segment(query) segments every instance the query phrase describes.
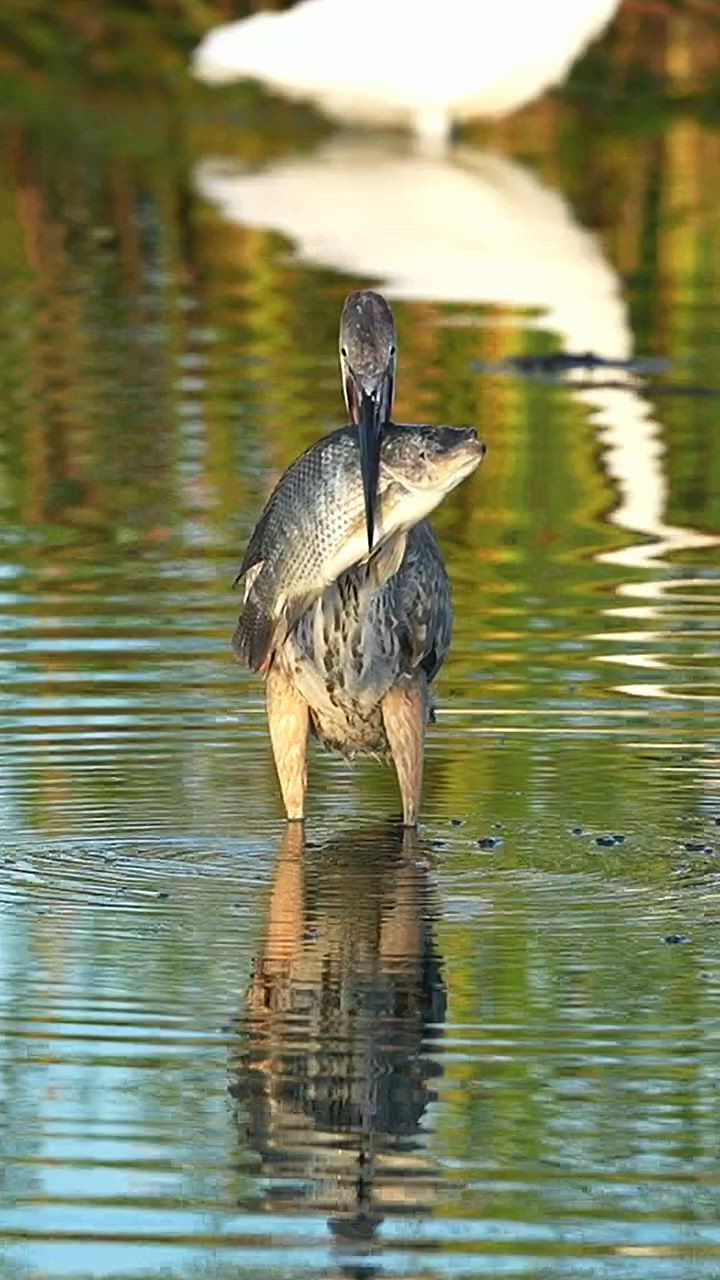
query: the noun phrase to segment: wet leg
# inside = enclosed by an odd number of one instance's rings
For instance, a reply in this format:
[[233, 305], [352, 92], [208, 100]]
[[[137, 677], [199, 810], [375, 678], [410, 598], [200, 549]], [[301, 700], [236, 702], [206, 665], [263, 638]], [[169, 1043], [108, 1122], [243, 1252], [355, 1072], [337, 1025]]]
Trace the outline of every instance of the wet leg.
[[270, 735], [277, 775], [288, 820], [302, 820], [304, 816], [304, 801], [306, 785], [306, 764], [309, 717], [307, 705], [286, 676], [273, 668], [268, 675], [266, 683], [266, 701]]
[[397, 774], [403, 808], [403, 824], [409, 827], [417, 826], [423, 779], [423, 757], [427, 699], [427, 685], [424, 673], [419, 673], [410, 678], [406, 678], [387, 692], [382, 703], [382, 714], [386, 732]]

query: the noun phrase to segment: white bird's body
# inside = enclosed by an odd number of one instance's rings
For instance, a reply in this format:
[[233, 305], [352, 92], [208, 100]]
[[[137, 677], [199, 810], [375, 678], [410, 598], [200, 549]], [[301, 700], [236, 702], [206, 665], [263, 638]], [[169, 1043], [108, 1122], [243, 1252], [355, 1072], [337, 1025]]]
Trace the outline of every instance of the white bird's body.
[[282, 13], [262, 13], [211, 29], [194, 53], [194, 73], [211, 84], [251, 77], [286, 95], [311, 101], [330, 114], [351, 121], [408, 126], [424, 138], [444, 140], [454, 121], [509, 114], [562, 80], [579, 54], [607, 26], [620, 0], [459, 0], [305, 0]]

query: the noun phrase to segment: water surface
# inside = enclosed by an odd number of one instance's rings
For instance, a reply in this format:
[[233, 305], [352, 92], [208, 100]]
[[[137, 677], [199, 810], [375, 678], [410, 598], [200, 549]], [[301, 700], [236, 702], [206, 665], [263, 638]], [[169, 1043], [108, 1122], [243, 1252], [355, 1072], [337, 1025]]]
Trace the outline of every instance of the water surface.
[[[529, 121], [443, 158], [416, 157], [399, 139], [286, 138], [221, 127], [207, 106], [184, 115], [128, 97], [71, 99], [63, 115], [40, 91], [4, 110], [0, 214], [0, 453], [1, 1121], [0, 1258], [8, 1279], [471, 1276], [712, 1278], [720, 1274], [719, 942], [720, 530], [718, 132], [689, 114], [647, 138], [611, 137], [561, 107], [549, 133]], [[486, 465], [437, 512], [457, 608], [454, 650], [438, 682], [440, 716], [429, 737], [424, 822], [416, 840], [399, 832], [394, 777], [378, 766], [313, 755], [306, 846], [282, 825], [257, 680], [233, 665], [228, 644], [238, 603], [230, 588], [244, 543], [272, 482], [302, 447], [341, 420], [334, 333], [344, 292], [375, 281], [396, 299], [401, 351], [398, 417], [478, 426], [490, 446]], [[543, 357], [591, 351], [616, 364], [568, 369]]]

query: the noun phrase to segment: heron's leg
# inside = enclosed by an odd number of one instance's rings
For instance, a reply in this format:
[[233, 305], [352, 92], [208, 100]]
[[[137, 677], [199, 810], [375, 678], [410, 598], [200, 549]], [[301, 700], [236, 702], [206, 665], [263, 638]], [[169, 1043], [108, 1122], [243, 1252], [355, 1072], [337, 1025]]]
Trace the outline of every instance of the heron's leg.
[[403, 824], [412, 828], [417, 825], [423, 781], [423, 756], [427, 698], [427, 684], [424, 672], [418, 672], [413, 677], [404, 679], [387, 692], [382, 701], [382, 712], [384, 724], [398, 778], [403, 808]]
[[304, 801], [306, 785], [306, 762], [309, 721], [308, 706], [296, 690], [288, 677], [273, 667], [268, 674], [266, 684], [266, 698], [269, 729], [276, 769], [288, 820], [302, 820], [304, 816]]

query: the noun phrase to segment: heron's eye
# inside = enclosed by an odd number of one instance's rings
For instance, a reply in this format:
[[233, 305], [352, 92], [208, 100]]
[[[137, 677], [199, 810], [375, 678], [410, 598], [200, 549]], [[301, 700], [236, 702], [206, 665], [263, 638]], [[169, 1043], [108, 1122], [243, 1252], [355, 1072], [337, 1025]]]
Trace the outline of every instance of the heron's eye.
[[347, 349], [345, 346], [341, 347], [341, 355], [345, 358], [347, 359]]
[[391, 345], [389, 353], [391, 357], [395, 356], [396, 352], [396, 347], [395, 345]]

